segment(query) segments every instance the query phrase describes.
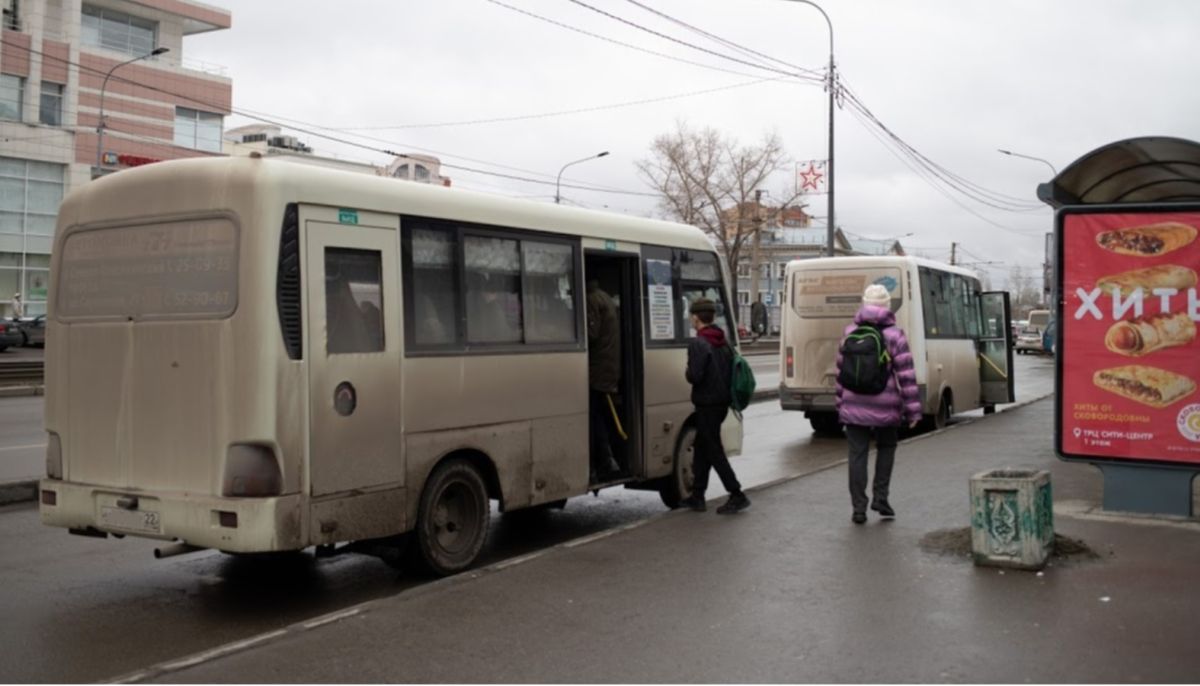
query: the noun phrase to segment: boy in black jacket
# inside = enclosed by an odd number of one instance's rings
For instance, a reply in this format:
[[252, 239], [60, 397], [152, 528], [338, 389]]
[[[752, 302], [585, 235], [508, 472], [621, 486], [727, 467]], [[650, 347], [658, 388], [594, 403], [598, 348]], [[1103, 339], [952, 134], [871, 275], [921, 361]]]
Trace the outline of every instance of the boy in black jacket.
[[700, 513], [706, 510], [705, 493], [711, 468], [716, 470], [730, 497], [716, 510], [720, 514], [730, 514], [749, 508], [750, 502], [743, 492], [726, 456], [721, 440], [721, 426], [727, 416], [732, 398], [731, 381], [733, 356], [722, 330], [713, 323], [716, 311], [713, 301], [701, 297], [690, 306], [691, 323], [698, 335], [689, 342], [686, 379], [692, 386], [691, 399], [695, 409], [694, 482], [691, 495], [680, 504]]

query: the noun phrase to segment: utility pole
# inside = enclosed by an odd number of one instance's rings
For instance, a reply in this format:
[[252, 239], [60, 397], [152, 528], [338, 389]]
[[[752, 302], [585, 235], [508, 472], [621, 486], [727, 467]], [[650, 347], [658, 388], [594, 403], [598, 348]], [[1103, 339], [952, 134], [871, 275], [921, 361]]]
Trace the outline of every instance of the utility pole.
[[764, 192], [763, 190], [755, 190], [755, 204], [753, 222], [752, 262], [751, 269], [750, 302], [752, 308], [759, 298], [760, 262], [761, 232], [763, 221], [762, 215], [761, 198]]
[[950, 265], [956, 265], [956, 255], [957, 245], [956, 241], [951, 243], [950, 260]]

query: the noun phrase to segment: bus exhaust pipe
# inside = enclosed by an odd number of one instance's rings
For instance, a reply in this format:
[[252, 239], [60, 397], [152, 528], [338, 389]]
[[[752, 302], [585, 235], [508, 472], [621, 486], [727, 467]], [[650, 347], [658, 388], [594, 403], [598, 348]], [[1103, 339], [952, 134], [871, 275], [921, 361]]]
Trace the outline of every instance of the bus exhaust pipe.
[[200, 551], [204, 548], [187, 544], [184, 542], [175, 542], [154, 550], [154, 557], [157, 559], [162, 559], [170, 557]]

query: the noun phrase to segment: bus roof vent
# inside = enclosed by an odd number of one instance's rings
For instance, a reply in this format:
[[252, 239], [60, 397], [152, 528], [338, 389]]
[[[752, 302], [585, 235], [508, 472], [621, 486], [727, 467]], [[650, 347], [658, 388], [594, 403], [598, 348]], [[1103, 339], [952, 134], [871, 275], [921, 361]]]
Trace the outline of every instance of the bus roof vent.
[[277, 274], [277, 305], [283, 341], [290, 360], [303, 360], [301, 309], [301, 279], [298, 204], [290, 203], [286, 207], [282, 226]]

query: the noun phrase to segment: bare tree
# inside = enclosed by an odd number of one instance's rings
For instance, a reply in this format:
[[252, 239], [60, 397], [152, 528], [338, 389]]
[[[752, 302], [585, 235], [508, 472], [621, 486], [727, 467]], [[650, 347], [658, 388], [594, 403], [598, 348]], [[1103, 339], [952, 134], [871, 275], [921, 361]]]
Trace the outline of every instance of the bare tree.
[[[755, 198], [755, 191], [763, 188], [772, 175], [786, 168], [789, 162], [778, 133], [765, 134], [758, 145], [745, 146], [713, 129], [692, 130], [683, 122], [677, 122], [675, 131], [656, 137], [651, 146], [651, 157], [637, 162], [640, 175], [661, 194], [660, 207], [665, 214], [674, 220], [700, 228], [710, 235], [721, 249], [731, 274], [736, 274], [738, 261], [743, 246], [763, 224]], [[801, 196], [792, 188], [783, 192], [782, 197], [773, 196], [773, 202], [785, 208]]]
[[1035, 278], [1028, 270], [1021, 266], [1014, 266], [1010, 271], [1008, 281], [1008, 288], [1010, 295], [1010, 304], [1015, 316], [1023, 318], [1030, 311], [1037, 308], [1041, 302], [1041, 289], [1035, 286]]

